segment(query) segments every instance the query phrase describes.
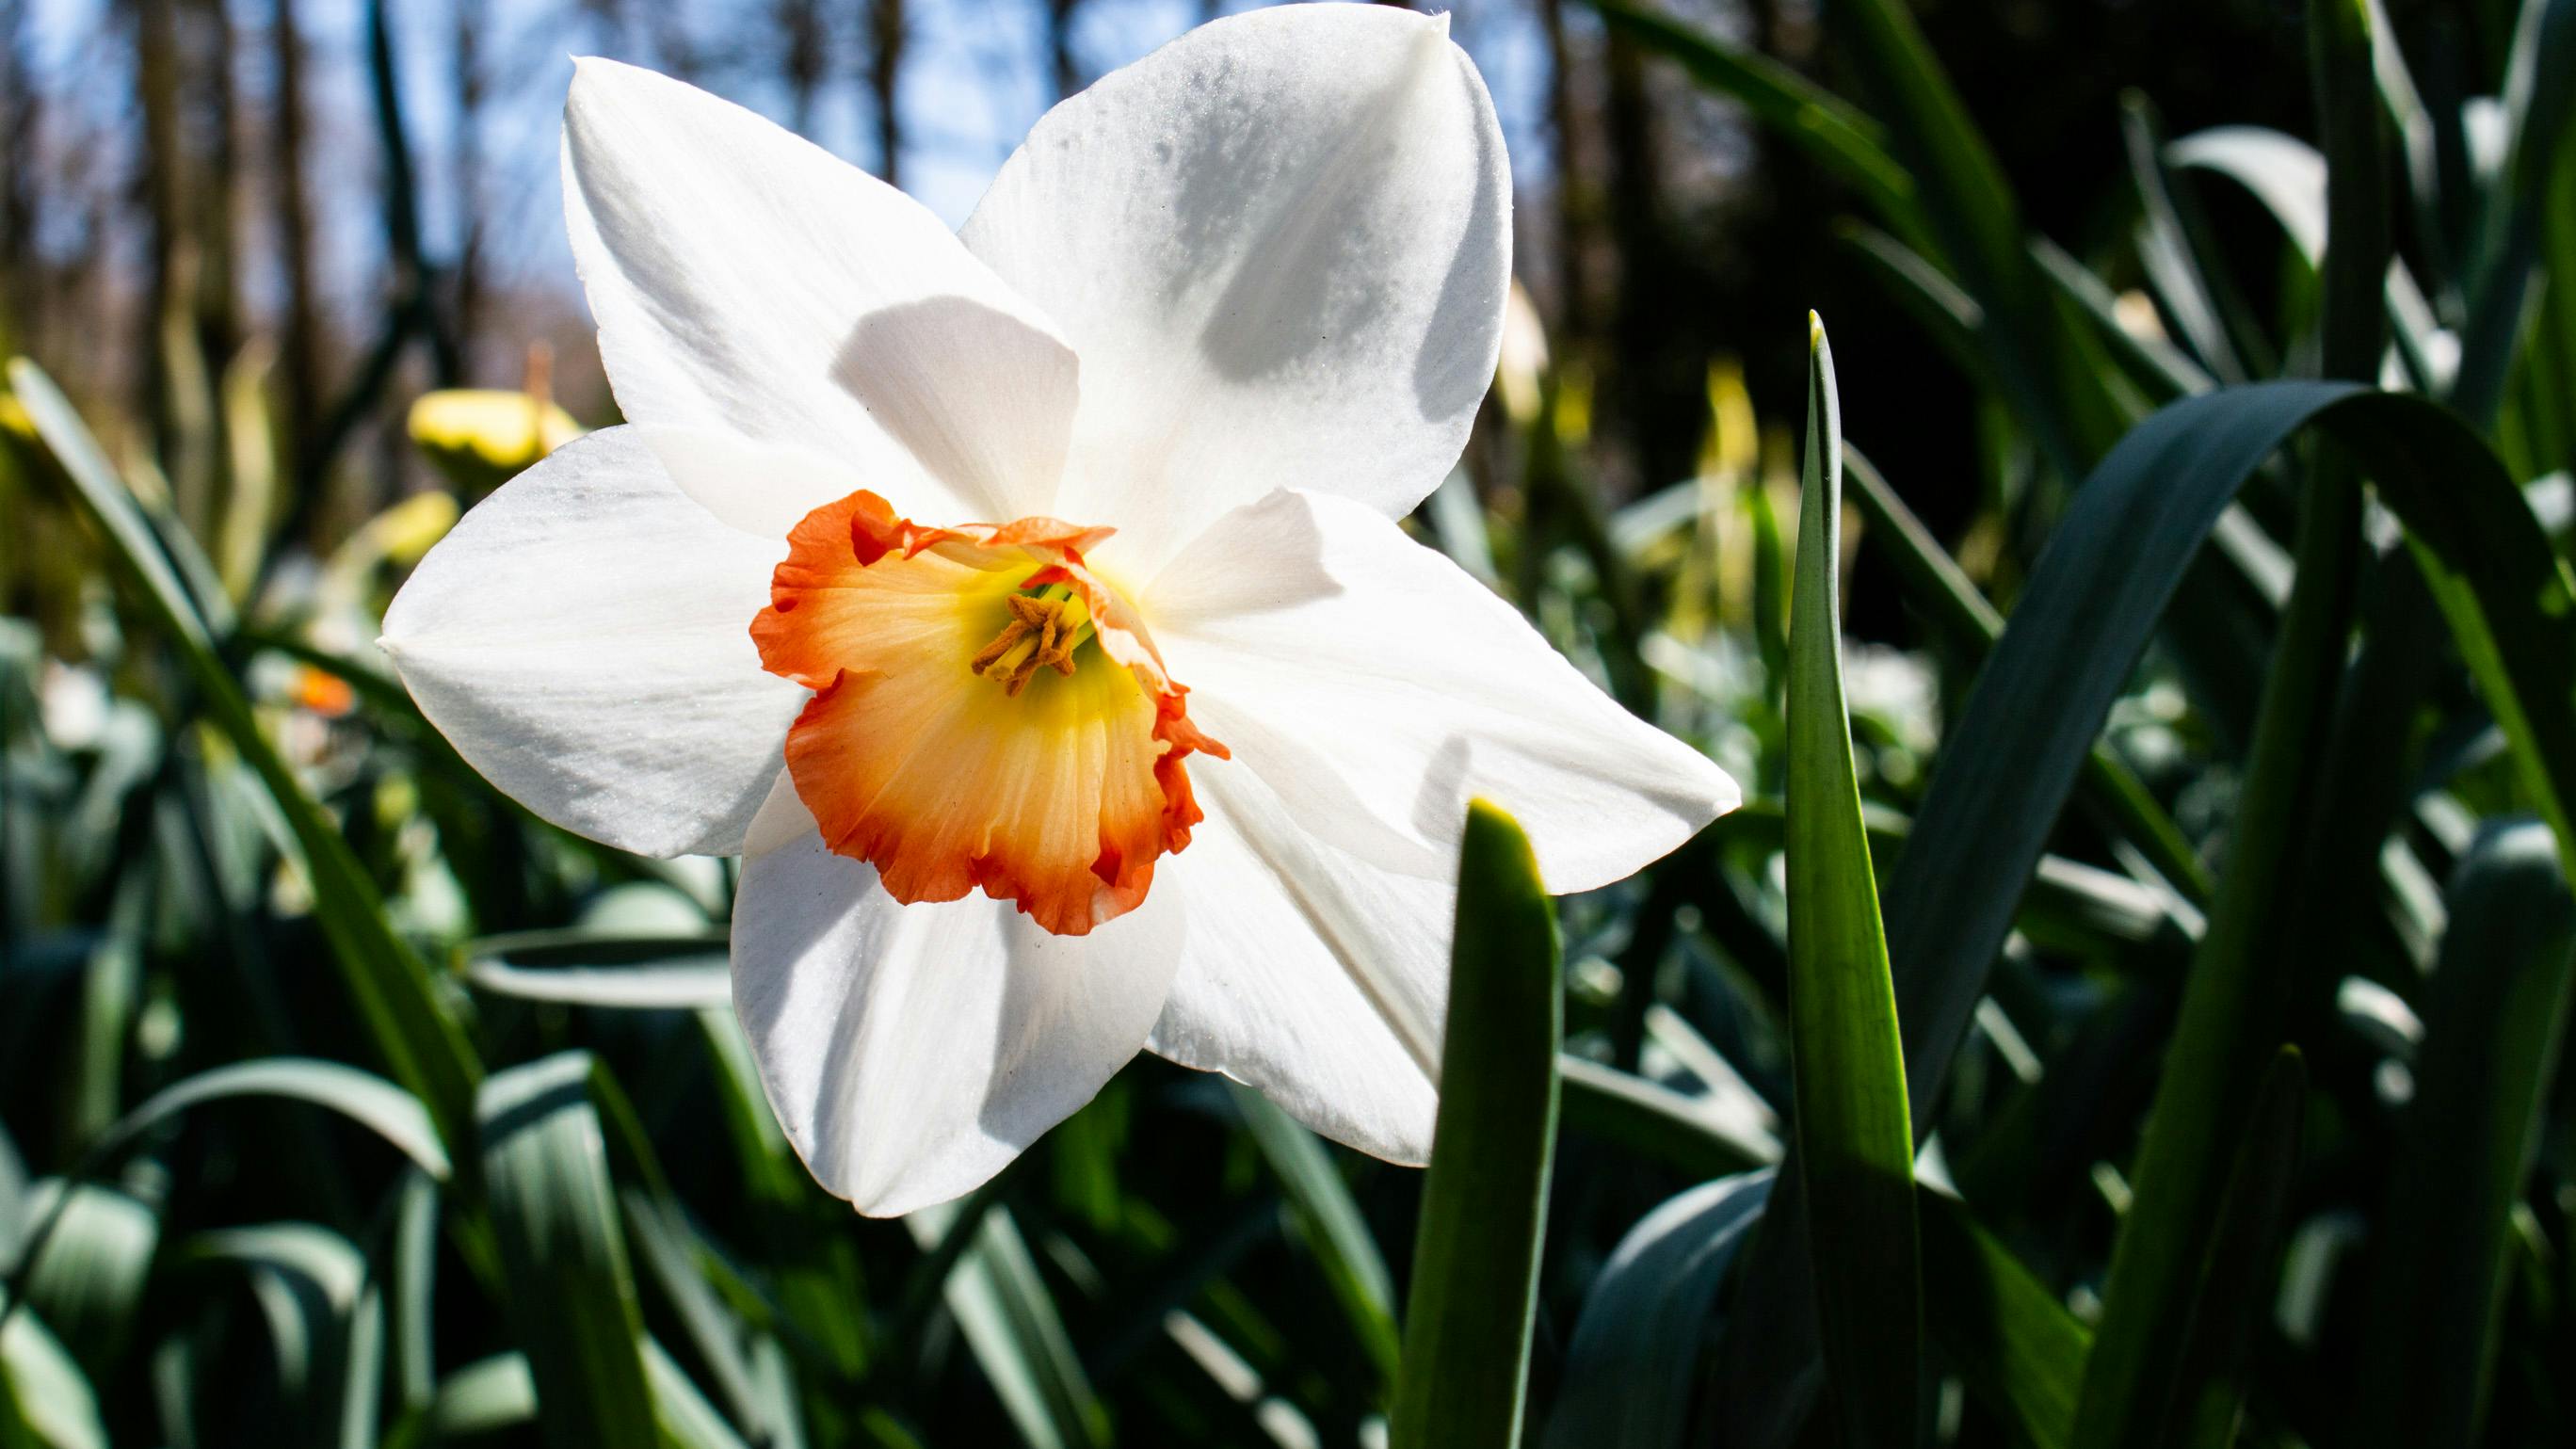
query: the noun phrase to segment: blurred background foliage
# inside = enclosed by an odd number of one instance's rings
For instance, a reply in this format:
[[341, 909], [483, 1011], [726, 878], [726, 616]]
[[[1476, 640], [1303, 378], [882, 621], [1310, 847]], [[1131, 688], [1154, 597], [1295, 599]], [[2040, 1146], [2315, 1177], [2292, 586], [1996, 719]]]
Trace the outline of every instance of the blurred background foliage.
[[[1463, 462], [1411, 526], [1511, 600], [1629, 707], [1707, 749], [1747, 785], [1748, 806], [1632, 882], [1562, 903], [1564, 1075], [1524, 1423], [1550, 1449], [1695, 1443], [2471, 1445], [2567, 1442], [2576, 1347], [2576, 1089], [2559, 1063], [2576, 916], [2567, 894], [2568, 527], [2576, 517], [2576, 4], [2104, 0], [1465, 0], [1454, 31], [1488, 73], [1515, 152], [1519, 274], [1498, 383]], [[542, 825], [488, 787], [423, 723], [370, 642], [401, 573], [480, 495], [583, 428], [614, 420], [558, 233], [554, 115], [576, 49], [646, 62], [752, 103], [958, 218], [1042, 107], [1225, 5], [1172, 0], [7, 0], [0, 8], [0, 342], [16, 355], [0, 423], [0, 1445], [1383, 1444], [1408, 1312], [1447, 1311], [1412, 1270], [1424, 1178], [1325, 1145], [1253, 1094], [1145, 1059], [974, 1198], [898, 1222], [861, 1221], [810, 1183], [769, 1116], [725, 997], [726, 862], [637, 860]], [[1795, 1006], [1788, 882], [1867, 910], [1865, 861], [1793, 871], [1783, 801], [1815, 802], [1821, 671], [1838, 661], [1904, 1049]], [[1899, 1293], [1805, 1236], [1793, 1109], [1824, 1087], [1911, 1108], [1919, 1194]], [[1799, 314], [1834, 319], [1848, 513], [1792, 564], [1820, 450], [1793, 442], [1816, 397]], [[1880, 1344], [1918, 1345], [1924, 1371], [1818, 1375], [1818, 1332], [1884, 1310]], [[2442, 399], [2450, 415], [2253, 386], [2270, 377], [2347, 378]], [[1844, 609], [1840, 651], [1792, 648], [1792, 587]], [[2332, 439], [2275, 447], [2322, 407]]]

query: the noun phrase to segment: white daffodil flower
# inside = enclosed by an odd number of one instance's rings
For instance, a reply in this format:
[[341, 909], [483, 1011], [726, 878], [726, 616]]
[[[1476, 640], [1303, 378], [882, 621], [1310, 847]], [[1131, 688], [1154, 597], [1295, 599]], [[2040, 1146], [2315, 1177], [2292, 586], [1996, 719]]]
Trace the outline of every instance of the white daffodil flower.
[[571, 237], [625, 425], [574, 441], [476, 507], [419, 567], [386, 616], [386, 647], [427, 716], [499, 787], [564, 828], [637, 852], [744, 854], [733, 932], [735, 1000], [779, 1120], [819, 1181], [870, 1214], [895, 1214], [967, 1193], [1094, 1094], [1139, 1048], [1255, 1085], [1323, 1134], [1393, 1161], [1423, 1162], [1432, 1140], [1458, 838], [1468, 797], [1489, 796], [1525, 823], [1551, 890], [1598, 887], [1665, 853], [1739, 797], [1721, 770], [1604, 697], [1503, 602], [1396, 526], [1454, 462], [1495, 366], [1509, 271], [1510, 173], [1485, 86], [1440, 19], [1369, 5], [1266, 9], [1204, 26], [1053, 109], [1011, 159], [960, 236], [907, 197], [748, 112], [672, 80], [606, 61], [582, 62], [567, 103], [564, 169]]

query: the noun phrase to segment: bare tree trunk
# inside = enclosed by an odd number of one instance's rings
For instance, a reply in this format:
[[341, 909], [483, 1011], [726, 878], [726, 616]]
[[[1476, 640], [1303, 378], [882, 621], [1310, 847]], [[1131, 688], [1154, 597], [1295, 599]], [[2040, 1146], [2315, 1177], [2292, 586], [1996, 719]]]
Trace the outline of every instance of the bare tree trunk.
[[676, 2], [650, 7], [651, 45], [662, 70], [675, 78], [695, 82], [701, 69], [700, 51], [688, 28], [685, 8]]
[[26, 0], [0, 0], [0, 282], [7, 290], [0, 298], [0, 349], [34, 353], [41, 332], [39, 271], [43, 265], [35, 233], [39, 184], [37, 176], [40, 108], [29, 48], [32, 28]]
[[196, 183], [191, 201], [193, 242], [197, 255], [193, 308], [198, 343], [217, 368], [240, 347], [242, 336], [236, 268], [238, 232], [235, 189], [241, 170], [238, 137], [238, 110], [234, 71], [236, 48], [232, 19], [223, 0], [191, 0], [189, 58], [204, 87], [203, 107], [188, 162]]
[[1631, 485], [1652, 486], [1690, 474], [1705, 405], [1696, 364], [1676, 353], [1688, 342], [1672, 311], [1689, 292], [1687, 272], [1674, 252], [1658, 200], [1661, 190], [1657, 121], [1641, 58], [1633, 45], [1614, 36], [1606, 44], [1606, 134], [1611, 154], [1608, 219], [1619, 262], [1618, 293], [1610, 325], [1620, 376], [1600, 395], [1617, 398], [1638, 474]]
[[1047, 0], [1048, 18], [1047, 33], [1055, 93], [1059, 100], [1082, 88], [1084, 81], [1071, 47], [1071, 32], [1074, 15], [1080, 0]]
[[781, 0], [776, 12], [785, 45], [782, 67], [790, 93], [790, 129], [811, 137], [815, 98], [829, 66], [829, 38], [819, 0]]
[[869, 83], [877, 129], [879, 173], [889, 184], [900, 185], [900, 160], [902, 145], [902, 125], [899, 102], [899, 75], [908, 32], [904, 0], [867, 0], [871, 40]]
[[278, 250], [284, 276], [284, 305], [280, 354], [281, 467], [293, 477], [297, 461], [311, 442], [321, 409], [321, 340], [313, 262], [314, 241], [305, 170], [306, 138], [303, 82], [303, 44], [295, 0], [273, 0], [269, 37], [274, 94], [271, 98], [270, 155]]
[[180, 83], [174, 0], [134, 0], [129, 9], [141, 127], [139, 191], [148, 242], [148, 279], [135, 347], [137, 415], [149, 420], [157, 450], [171, 442], [171, 400], [166, 372], [161, 366], [163, 328], [183, 284], [186, 209], [180, 163]]
[[453, 271], [452, 315], [457, 347], [470, 375], [482, 314], [483, 217], [480, 112], [486, 94], [479, 43], [488, 17], [486, 0], [455, 0], [452, 159], [459, 228]]
[[1591, 312], [1584, 220], [1589, 199], [1583, 177], [1584, 153], [1579, 131], [1580, 118], [1573, 94], [1574, 59], [1564, 24], [1562, 0], [1540, 0], [1539, 9], [1549, 55], [1549, 115], [1555, 188], [1557, 319], [1556, 336], [1560, 350], [1580, 349], [1589, 340]]

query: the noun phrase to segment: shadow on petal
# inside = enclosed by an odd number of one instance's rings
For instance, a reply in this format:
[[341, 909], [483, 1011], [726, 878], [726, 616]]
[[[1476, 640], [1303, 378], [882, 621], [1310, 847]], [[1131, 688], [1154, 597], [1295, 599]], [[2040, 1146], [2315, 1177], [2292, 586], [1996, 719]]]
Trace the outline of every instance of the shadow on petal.
[[854, 327], [834, 358], [831, 378], [860, 401], [878, 424], [933, 474], [969, 501], [991, 512], [985, 519], [938, 519], [938, 523], [995, 522], [1050, 510], [1063, 466], [1079, 391], [1078, 360], [1065, 344], [1019, 318], [965, 297], [951, 294], [870, 312]]

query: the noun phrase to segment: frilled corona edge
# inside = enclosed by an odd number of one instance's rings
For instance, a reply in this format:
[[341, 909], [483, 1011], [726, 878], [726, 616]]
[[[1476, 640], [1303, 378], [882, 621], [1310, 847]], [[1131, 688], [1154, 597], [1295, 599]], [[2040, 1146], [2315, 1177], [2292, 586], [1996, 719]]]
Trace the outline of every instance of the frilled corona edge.
[[1185, 699], [1131, 605], [1087, 566], [1083, 555], [1112, 532], [1036, 516], [1001, 525], [921, 526], [865, 489], [813, 511], [789, 534], [790, 553], [773, 574], [771, 603], [751, 625], [764, 668], [816, 691], [787, 734], [786, 759], [795, 787], [833, 851], [874, 865], [886, 890], [903, 903], [953, 901], [976, 889], [1015, 904], [1051, 933], [1077, 935], [1134, 908], [1147, 896], [1159, 858], [1184, 848], [1202, 816], [1184, 762], [1196, 752], [1224, 759], [1229, 752], [1190, 723]]

